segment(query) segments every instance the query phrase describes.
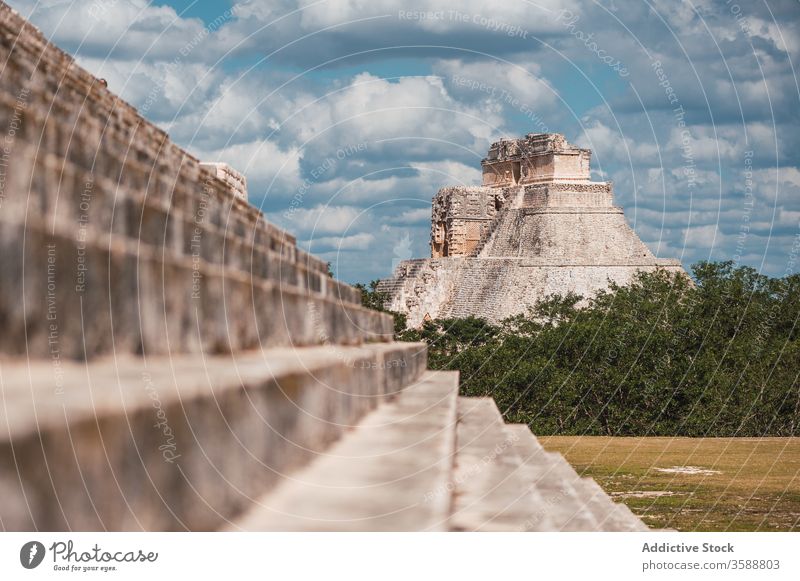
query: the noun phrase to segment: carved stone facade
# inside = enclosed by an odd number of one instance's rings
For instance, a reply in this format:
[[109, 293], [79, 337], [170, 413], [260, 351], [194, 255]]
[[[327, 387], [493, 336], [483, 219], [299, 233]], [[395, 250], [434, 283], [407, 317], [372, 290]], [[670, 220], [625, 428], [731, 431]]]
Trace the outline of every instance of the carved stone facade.
[[484, 181], [480, 187], [444, 187], [432, 198], [431, 259], [403, 261], [392, 278], [381, 282], [379, 289], [390, 295], [387, 307], [407, 315], [410, 326], [418, 326], [427, 318], [479, 316], [495, 322], [525, 311], [547, 295], [572, 292], [588, 298], [613, 283], [626, 284], [638, 270], [664, 269], [682, 272], [679, 261], [656, 258], [625, 221], [622, 209], [614, 205], [611, 182], [591, 182], [590, 170], [591, 150], [571, 146], [561, 134], [530, 134], [520, 139], [503, 139], [492, 144], [482, 164]]
[[585, 181], [590, 180], [590, 163], [591, 151], [573, 146], [567, 142], [562, 134], [529, 134], [523, 139], [503, 139], [492, 144], [486, 158], [482, 160], [483, 178], [483, 186], [504, 187], [540, 183], [554, 180]]
[[431, 228], [431, 241], [432, 257], [467, 256], [474, 250], [496, 216], [497, 212], [504, 202], [503, 192], [496, 189], [483, 187], [456, 187], [442, 188], [433, 199]]

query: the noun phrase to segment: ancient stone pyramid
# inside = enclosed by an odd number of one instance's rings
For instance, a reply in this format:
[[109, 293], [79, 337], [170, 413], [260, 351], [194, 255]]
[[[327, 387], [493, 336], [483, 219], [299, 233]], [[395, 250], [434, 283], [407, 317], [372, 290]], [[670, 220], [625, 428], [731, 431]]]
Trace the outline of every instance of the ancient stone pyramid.
[[258, 209], [248, 204], [245, 178], [228, 166], [197, 161], [0, 0], [0, 126], [5, 130], [0, 168], [0, 530], [156, 530], [506, 530], [647, 530], [626, 506], [614, 503], [593, 480], [580, 477], [561, 455], [545, 451], [526, 425], [506, 425], [493, 399], [459, 397], [458, 372], [428, 371], [425, 344], [393, 341], [391, 316], [362, 307], [359, 291], [328, 276], [326, 263], [297, 248], [294, 237], [270, 224]]
[[612, 183], [590, 181], [590, 150], [572, 146], [561, 134], [529, 134], [520, 139], [503, 139], [492, 144], [486, 158], [482, 160], [483, 180], [481, 187], [444, 187], [433, 197], [431, 227], [431, 258], [401, 261], [391, 278], [382, 281], [377, 289], [389, 295], [388, 308], [407, 315], [409, 326], [418, 327], [425, 319], [476, 316], [495, 322], [526, 311], [540, 299], [552, 294], [574, 293], [588, 298], [612, 282], [625, 285], [639, 270], [663, 269], [683, 272], [679, 260], [657, 259], [629, 226], [620, 207], [613, 205]]

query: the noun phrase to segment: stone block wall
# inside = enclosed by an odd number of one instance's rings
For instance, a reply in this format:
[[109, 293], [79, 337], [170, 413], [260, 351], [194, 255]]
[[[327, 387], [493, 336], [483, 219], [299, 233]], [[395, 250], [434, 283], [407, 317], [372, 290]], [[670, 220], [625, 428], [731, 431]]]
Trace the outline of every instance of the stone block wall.
[[523, 202], [522, 207], [613, 207], [613, 196], [610, 183], [586, 183], [552, 182], [545, 184], [537, 184], [524, 187]]
[[297, 248], [294, 237], [268, 223], [261, 212], [241, 199], [244, 182], [221, 166], [206, 166], [185, 151], [56, 47], [6, 5], [0, 2], [0, 130], [3, 141], [0, 199], [0, 272], [0, 353], [45, 357], [87, 358], [113, 352], [145, 353], [224, 352], [274, 345], [306, 345], [337, 341], [356, 344], [368, 340], [387, 340], [392, 334], [391, 318], [360, 307], [360, 292], [327, 276], [327, 264]]
[[480, 253], [480, 257], [499, 257], [536, 258], [554, 265], [573, 264], [648, 264], [655, 260], [654, 256], [629, 227], [620, 208], [565, 208], [525, 208], [510, 211], [502, 217], [492, 236]]
[[520, 161], [500, 161], [483, 165], [482, 172], [482, 186], [496, 188], [513, 186], [519, 183], [521, 176], [521, 165]]
[[491, 187], [505, 187], [518, 184], [530, 184], [548, 182], [554, 180], [590, 181], [590, 169], [591, 151], [573, 146], [560, 134], [530, 134], [520, 139], [504, 139], [492, 144], [486, 158], [481, 161], [483, 173], [483, 185]]
[[581, 150], [564, 153], [554, 152], [527, 157], [522, 160], [520, 184], [541, 183], [557, 180], [589, 181], [590, 177], [589, 163], [590, 159], [590, 152]]
[[588, 299], [599, 290], [608, 288], [610, 281], [624, 286], [637, 272], [661, 269], [673, 272], [684, 272], [679, 261], [658, 259], [643, 260], [637, 264], [611, 263], [583, 264], [566, 260], [561, 264], [555, 264], [551, 261], [532, 258], [451, 258], [447, 259], [428, 259], [414, 269], [412, 277], [397, 277], [398, 285], [391, 294], [387, 307], [396, 311], [406, 313], [409, 328], [419, 327], [426, 319], [477, 316], [496, 324], [508, 317], [524, 313], [539, 300], [553, 294], [563, 294], [569, 290]]

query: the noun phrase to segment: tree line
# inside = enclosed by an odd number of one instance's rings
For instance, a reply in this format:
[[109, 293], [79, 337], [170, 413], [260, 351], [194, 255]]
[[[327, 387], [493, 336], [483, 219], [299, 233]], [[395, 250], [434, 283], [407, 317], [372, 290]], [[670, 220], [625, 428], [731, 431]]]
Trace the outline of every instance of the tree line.
[[[700, 262], [692, 267], [693, 277], [662, 271], [638, 274], [628, 286], [612, 286], [587, 301], [573, 294], [546, 297], [527, 313], [507, 319], [496, 325], [477, 318], [433, 320], [416, 329], [406, 329], [403, 316], [395, 316], [398, 340], [427, 342], [431, 369], [460, 370], [463, 395], [493, 397], [509, 422], [527, 423], [537, 435], [560, 434], [564, 435], [775, 436], [800, 436], [800, 274], [775, 279], [731, 262]], [[363, 288], [365, 305], [382, 310], [385, 299], [373, 284]]]

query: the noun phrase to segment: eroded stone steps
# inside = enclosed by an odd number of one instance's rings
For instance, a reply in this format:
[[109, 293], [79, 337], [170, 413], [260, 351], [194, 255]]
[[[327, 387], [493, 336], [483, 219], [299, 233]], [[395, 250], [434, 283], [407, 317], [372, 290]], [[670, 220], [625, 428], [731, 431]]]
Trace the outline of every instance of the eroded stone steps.
[[490, 309], [495, 305], [499, 306], [498, 301], [504, 294], [503, 285], [505, 281], [502, 271], [503, 265], [499, 263], [493, 264], [489, 260], [464, 264], [464, 276], [466, 280], [487, 280], [492, 282], [488, 285], [463, 285], [454, 290], [454, 295], [449, 304], [443, 311], [447, 317], [463, 318], [469, 316], [479, 308]]
[[514, 257], [520, 255], [523, 243], [521, 235], [522, 230], [521, 225], [524, 220], [524, 210], [519, 208], [510, 208], [503, 213], [493, 230], [492, 235], [482, 247], [480, 257], [501, 256]]
[[[306, 468], [285, 476], [282, 482], [224, 528], [228, 530], [353, 531], [396, 530], [511, 531], [620, 530], [600, 525], [594, 514], [590, 489], [579, 485], [583, 482], [561, 456], [544, 452], [526, 426], [506, 426], [493, 400], [486, 398], [457, 398], [457, 374], [429, 371], [421, 380], [365, 417], [364, 421]], [[538, 462], [520, 454], [533, 447]]]
[[537, 523], [546, 513], [552, 530], [561, 531], [590, 531], [601, 530], [594, 515], [586, 505], [582, 489], [575, 487], [575, 480], [579, 477], [560, 455], [544, 451], [526, 425], [509, 425], [506, 429], [515, 435], [515, 449], [521, 458], [526, 480], [531, 488], [542, 497], [543, 503], [533, 520]]
[[589, 495], [589, 502], [602, 530], [621, 531], [646, 531], [650, 529], [624, 504], [615, 503], [607, 493], [601, 488], [597, 482], [590, 478], [582, 478], [581, 482], [587, 495]]
[[452, 514], [450, 520], [450, 530], [465, 531], [504, 531], [553, 530], [548, 513], [535, 518], [543, 500], [530, 485], [528, 474], [523, 469], [523, 463], [515, 448], [516, 435], [507, 430], [495, 402], [490, 398], [459, 398], [455, 465], [452, 479], [454, 490]]
[[302, 468], [358, 423], [365, 414], [420, 377], [426, 368], [425, 345], [410, 343], [384, 343], [357, 347], [337, 346], [274, 349], [223, 356], [123, 357], [86, 362], [0, 360], [0, 465], [14, 468], [0, 473], [0, 529], [9, 530], [215, 530], [248, 507], [289, 472]]
[[419, 381], [400, 392], [395, 399], [369, 414], [361, 424], [305, 469], [286, 477], [281, 484], [228, 526], [228, 530], [329, 531], [388, 531], [445, 530], [450, 507], [449, 483], [454, 445], [458, 383], [458, 372], [427, 372]]
[[414, 280], [423, 265], [427, 259], [407, 259], [398, 264], [390, 278], [381, 280], [376, 288], [378, 292], [386, 293], [390, 297], [399, 290], [404, 287], [407, 281]]
[[478, 257], [483, 249], [490, 241], [499, 224], [503, 222], [505, 215], [509, 212], [510, 205], [508, 204], [502, 208], [501, 208], [480, 239], [476, 246], [469, 255], [471, 257]]
[[120, 358], [85, 363], [53, 362], [1, 361], [0, 464], [15, 467], [14, 475], [0, 473], [0, 525], [6, 530], [405, 530], [525, 531], [530, 530], [640, 530], [644, 528], [633, 515], [613, 503], [592, 481], [580, 479], [560, 455], [544, 452], [526, 426], [506, 426], [494, 402], [487, 398], [458, 398], [458, 380], [455, 372], [425, 372], [425, 347], [418, 344], [374, 344], [357, 347], [317, 347], [276, 349], [225, 357]]
[[516, 435], [515, 447], [522, 458], [532, 485], [544, 499], [554, 530], [575, 531], [642, 531], [648, 529], [625, 505], [614, 503], [596, 482], [589, 478], [581, 478], [561, 454], [549, 452], [544, 450], [526, 425], [510, 425], [506, 428]]
[[496, 215], [494, 219], [482, 236], [475, 248], [470, 254], [470, 257], [478, 257], [488, 245], [495, 245], [494, 235], [498, 230], [501, 225], [506, 224], [506, 217], [511, 210], [519, 210], [522, 206], [525, 186], [517, 186], [513, 188], [504, 188], [504, 192], [509, 198]]

